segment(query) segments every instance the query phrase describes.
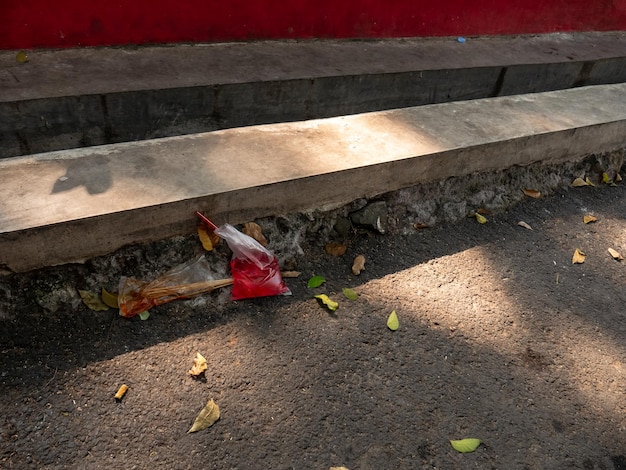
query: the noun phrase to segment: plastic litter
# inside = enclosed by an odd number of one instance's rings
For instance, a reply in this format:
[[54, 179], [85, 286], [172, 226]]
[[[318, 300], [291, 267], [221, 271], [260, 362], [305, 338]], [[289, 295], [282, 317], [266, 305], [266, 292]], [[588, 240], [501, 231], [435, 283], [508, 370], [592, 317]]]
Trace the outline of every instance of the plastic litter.
[[118, 299], [120, 314], [124, 317], [129, 318], [146, 311], [152, 307], [166, 303], [176, 299], [187, 298], [210, 292], [218, 288], [233, 284], [233, 278], [221, 279], [213, 279], [209, 264], [204, 255], [189, 262], [177, 266], [151, 282], [140, 281], [134, 278], [122, 277], [119, 286], [119, 295]]
[[461, 36], [460, 35], [457, 39], [458, 42], [460, 43], [464, 43], [466, 42], [466, 38]]
[[279, 295], [292, 295], [290, 290], [283, 281], [277, 259], [275, 255], [250, 236], [244, 234], [231, 225], [227, 224], [217, 227], [208, 219], [200, 213], [196, 213], [215, 233], [226, 241], [233, 254], [230, 264], [233, 281], [233, 287], [231, 296], [232, 300]]

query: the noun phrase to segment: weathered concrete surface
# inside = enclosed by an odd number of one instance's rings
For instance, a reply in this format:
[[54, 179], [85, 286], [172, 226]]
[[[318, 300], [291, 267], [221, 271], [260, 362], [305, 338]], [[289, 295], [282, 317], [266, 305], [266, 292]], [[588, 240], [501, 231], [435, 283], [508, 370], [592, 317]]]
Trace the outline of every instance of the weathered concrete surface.
[[194, 230], [194, 210], [202, 210], [216, 221], [236, 223], [261, 217], [311, 209], [338, 206], [362, 197], [368, 197], [434, 180], [538, 162], [555, 163], [596, 152], [609, 151], [626, 146], [626, 84], [614, 84], [527, 95], [448, 103], [320, 120], [249, 127], [193, 135], [49, 153], [0, 161], [0, 265], [15, 272], [106, 254], [126, 244], [158, 239]]
[[504, 38], [470, 38], [462, 45], [453, 38], [356, 41], [272, 42], [154, 47], [35, 51], [26, 64], [15, 63], [15, 51], [0, 51], [0, 157], [6, 157], [110, 143], [201, 132], [249, 125], [310, 119], [460, 100], [545, 91], [588, 85], [626, 82], [626, 32], [565, 34]]

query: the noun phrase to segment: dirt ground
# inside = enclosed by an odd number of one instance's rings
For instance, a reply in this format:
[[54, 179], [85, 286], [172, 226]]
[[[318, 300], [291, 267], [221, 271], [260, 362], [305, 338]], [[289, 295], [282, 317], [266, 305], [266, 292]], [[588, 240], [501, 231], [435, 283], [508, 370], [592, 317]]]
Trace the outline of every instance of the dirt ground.
[[[81, 303], [75, 289], [115, 288], [120, 274], [146, 275], [188, 259], [199, 250], [195, 238], [129, 248], [86, 264], [52, 268], [4, 279], [0, 286], [0, 352], [0, 467], [8, 469], [38, 468], [211, 469], [325, 469], [343, 466], [349, 469], [626, 469], [626, 317], [625, 264], [610, 257], [608, 247], [626, 255], [626, 184], [615, 187], [562, 188], [542, 199], [527, 198], [520, 204], [489, 216], [484, 226], [471, 217], [404, 234], [354, 231], [346, 255], [335, 258], [311, 241], [293, 263], [303, 275], [286, 281], [294, 295], [230, 302], [227, 289], [190, 300], [177, 301], [152, 309], [149, 320], [120, 318], [116, 310], [93, 312]], [[188, 435], [193, 420], [209, 399], [214, 399], [221, 409], [221, 419], [208, 429]], [[484, 441], [475, 452], [463, 454], [452, 449], [449, 440], [470, 437]], [[208, 359], [208, 371], [200, 381], [187, 374], [198, 351]], [[312, 296], [323, 292], [341, 304], [335, 313], [328, 312]], [[367, 269], [358, 277], [350, 272], [353, 257], [364, 253]], [[388, 330], [385, 320], [393, 309], [401, 322], [398, 331]], [[314, 290], [306, 287], [311, 275], [325, 276], [327, 282]], [[587, 255], [584, 264], [571, 264], [576, 247]], [[352, 287], [360, 296], [352, 302], [341, 294], [344, 287]], [[113, 396], [122, 383], [130, 388], [119, 403]], [[223, 264], [230, 254], [223, 250], [212, 255]], [[596, 223], [582, 223], [587, 213], [597, 217]], [[518, 225], [519, 220], [529, 223], [532, 231]]]

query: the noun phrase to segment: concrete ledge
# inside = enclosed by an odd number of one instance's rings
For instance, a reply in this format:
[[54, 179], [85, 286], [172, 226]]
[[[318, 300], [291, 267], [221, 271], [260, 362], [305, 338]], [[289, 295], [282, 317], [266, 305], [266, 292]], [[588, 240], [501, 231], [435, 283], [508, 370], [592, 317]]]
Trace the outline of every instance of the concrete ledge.
[[318, 120], [240, 128], [193, 135], [111, 145], [0, 160], [0, 266], [13, 272], [74, 261], [108, 253], [128, 243], [143, 242], [191, 232], [195, 225], [194, 210], [202, 210], [218, 222], [237, 223], [260, 217], [318, 208], [326, 208], [429, 181], [543, 161], [547, 163], [567, 161], [586, 154], [614, 150], [626, 146], [626, 83], [517, 96], [458, 102]]
[[163, 47], [81, 49], [32, 52], [27, 64], [16, 64], [14, 51], [0, 51], [0, 158], [111, 143], [202, 132], [249, 125], [310, 119], [461, 100], [547, 91], [587, 85], [626, 82], [626, 32], [541, 35], [537, 36], [470, 38], [462, 45], [453, 38], [362, 41], [269, 42]]

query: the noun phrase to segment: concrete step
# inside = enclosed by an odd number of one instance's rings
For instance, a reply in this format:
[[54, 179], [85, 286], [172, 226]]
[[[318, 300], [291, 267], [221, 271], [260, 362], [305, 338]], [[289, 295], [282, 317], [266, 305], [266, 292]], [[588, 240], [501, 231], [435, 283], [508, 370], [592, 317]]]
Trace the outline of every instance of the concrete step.
[[17, 64], [14, 51], [0, 51], [0, 158], [96, 145], [194, 133], [266, 123], [304, 120], [453, 101], [547, 91], [589, 85], [626, 82], [626, 32], [542, 35], [538, 36], [469, 38], [461, 44], [455, 38], [352, 41], [267, 42], [130, 48], [89, 48], [30, 52], [28, 63]]
[[362, 197], [369, 198], [394, 190], [450, 177], [503, 169], [540, 161], [547, 163], [562, 162], [592, 153], [616, 150], [626, 146], [626, 83], [531, 94], [453, 102], [316, 120], [245, 127], [190, 135], [54, 152], [0, 160], [0, 266], [6, 271], [21, 271], [80, 260], [112, 252], [124, 245], [193, 232], [196, 222], [193, 211], [202, 210], [217, 222], [238, 223], [261, 217], [338, 206]]

